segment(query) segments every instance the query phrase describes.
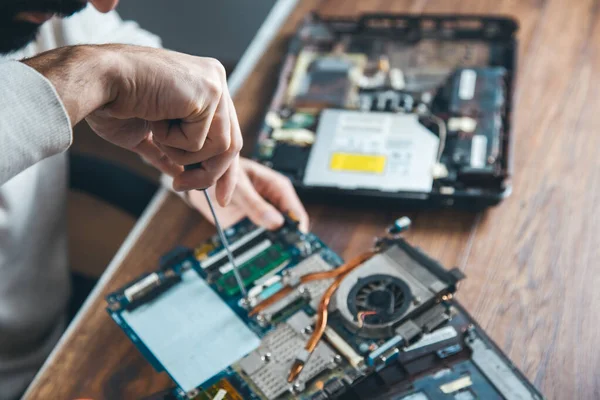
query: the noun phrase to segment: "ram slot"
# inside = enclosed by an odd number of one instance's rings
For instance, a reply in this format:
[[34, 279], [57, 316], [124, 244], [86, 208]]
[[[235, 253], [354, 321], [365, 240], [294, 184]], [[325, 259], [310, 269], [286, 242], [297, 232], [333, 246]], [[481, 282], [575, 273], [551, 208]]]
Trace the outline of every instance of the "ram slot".
[[[259, 243], [263, 241], [266, 233], [266, 230], [262, 228], [258, 228], [244, 236], [238, 240], [230, 244], [230, 248], [234, 256], [237, 257], [255, 246]], [[226, 250], [223, 248], [200, 262], [201, 267], [205, 270], [210, 271], [217, 269], [227, 263], [228, 261]]]

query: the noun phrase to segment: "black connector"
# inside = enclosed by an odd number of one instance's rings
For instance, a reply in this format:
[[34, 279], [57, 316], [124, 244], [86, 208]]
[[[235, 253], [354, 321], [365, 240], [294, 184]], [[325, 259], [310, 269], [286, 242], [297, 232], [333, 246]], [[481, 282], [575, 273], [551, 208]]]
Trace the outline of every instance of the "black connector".
[[194, 253], [192, 249], [182, 246], [177, 246], [172, 250], [167, 253], [160, 258], [159, 263], [159, 267], [161, 271], [166, 271], [164, 270], [171, 269], [180, 264], [187, 259], [193, 258]]
[[160, 284], [151, 290], [127, 304], [124, 309], [128, 311], [132, 311], [141, 306], [157, 298], [171, 288], [183, 280], [180, 275], [172, 275], [170, 276], [163, 276], [161, 279]]

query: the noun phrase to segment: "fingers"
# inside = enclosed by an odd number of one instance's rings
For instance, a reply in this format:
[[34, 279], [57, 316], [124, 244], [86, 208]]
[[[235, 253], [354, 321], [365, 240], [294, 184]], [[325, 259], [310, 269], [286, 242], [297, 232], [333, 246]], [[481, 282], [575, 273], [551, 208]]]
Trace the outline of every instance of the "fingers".
[[309, 228], [309, 217], [290, 180], [281, 174], [253, 161], [246, 159], [242, 159], [242, 167], [260, 194], [268, 201], [281, 211], [285, 213], [289, 213], [299, 221], [299, 227], [301, 231], [308, 232]]
[[[234, 105], [228, 90], [224, 72], [221, 77], [221, 89], [216, 107], [213, 114], [199, 119], [184, 119], [176, 123], [158, 122], [153, 125], [153, 133], [158, 146], [171, 160], [180, 165], [190, 165], [202, 162], [202, 168], [185, 171], [174, 179], [173, 186], [175, 190], [205, 189], [217, 184], [216, 196], [219, 204], [223, 206], [228, 204], [235, 188], [239, 167], [239, 152], [242, 146], [242, 137]], [[203, 128], [208, 124], [208, 130], [204, 133]]]
[[[227, 86], [225, 70], [219, 62], [213, 59], [190, 56], [172, 52], [138, 49], [134, 51], [129, 49], [122, 58], [125, 71], [133, 70], [137, 72], [128, 79], [119, 80], [116, 98], [99, 111], [106, 114], [98, 117], [95, 124], [97, 132], [103, 132], [106, 139], [123, 147], [143, 153], [145, 158], [160, 169], [174, 175], [174, 190], [204, 189], [220, 182], [217, 197], [220, 204], [227, 204], [234, 190], [238, 166], [233, 164], [238, 159], [242, 144], [242, 138], [234, 107]], [[202, 168], [185, 172], [179, 167], [202, 162]], [[150, 131], [154, 144], [147, 140]], [[123, 120], [133, 121], [124, 127]], [[134, 122], [136, 130], [124, 129], [133, 127]]]
[[[188, 170], [183, 172], [174, 178], [173, 187], [175, 191], [182, 191], [196, 189], [205, 189], [216, 184], [224, 174], [238, 155], [241, 148], [241, 138], [236, 138], [230, 149], [221, 155], [202, 162], [201, 168]], [[234, 187], [225, 186], [231, 188], [222, 195], [221, 202], [226, 198], [230, 197]]]
[[148, 136], [134, 148], [132, 150], [137, 153], [145, 160], [160, 171], [170, 176], [175, 176], [183, 172], [183, 167], [172, 162], [156, 145], [152, 140], [150, 136]]
[[191, 108], [191, 113], [177, 120], [159, 121], [153, 123], [152, 128], [155, 140], [161, 148], [172, 160], [181, 165], [187, 165], [204, 161], [221, 154], [228, 150], [231, 144], [232, 121], [230, 108], [233, 107], [227, 85], [225, 70], [218, 61], [210, 59], [200, 59], [204, 68], [203, 75], [199, 89], [193, 98], [187, 100], [196, 106]]
[[221, 207], [226, 207], [230, 203], [239, 177], [239, 152], [223, 176], [219, 180], [216, 185], [215, 192], [217, 201]]
[[[245, 213], [238, 207], [222, 207], [217, 204], [213, 204], [214, 209], [220, 224], [224, 227], [228, 227], [239, 221], [245, 217]], [[187, 198], [188, 202], [194, 207], [210, 222], [214, 224], [212, 213], [206, 201], [205, 195], [200, 191], [189, 191]], [[215, 197], [215, 189], [214, 187], [207, 190], [210, 196], [213, 200]]]
[[198, 163], [223, 153], [231, 146], [231, 121], [229, 107], [229, 96], [226, 92], [217, 103], [216, 111], [209, 113], [198, 121], [158, 121], [151, 124], [155, 140], [163, 152], [176, 163], [183, 165]]
[[[239, 153], [242, 147], [243, 141], [240, 128], [232, 101], [227, 92], [227, 96], [229, 103], [228, 109], [230, 122], [229, 124], [230, 130], [229, 135], [231, 140], [228, 149], [222, 154], [202, 162], [202, 168], [185, 171], [174, 179], [173, 187], [177, 191], [208, 188], [216, 184], [225, 174], [231, 167], [232, 162], [239, 158]], [[231, 172], [227, 175], [227, 179], [221, 184], [217, 195], [218, 204], [224, 205], [228, 203], [231, 198], [236, 182], [235, 177], [239, 174]]]
[[243, 173], [240, 174], [238, 183], [232, 203], [239, 207], [251, 221], [258, 225], [268, 229], [275, 229], [279, 227], [284, 223], [284, 219], [280, 212], [272, 205], [267, 202], [256, 190], [247, 175]]
[[222, 206], [226, 206], [231, 200], [236, 185], [240, 170], [239, 162], [240, 160], [239, 152], [241, 149], [243, 140], [235, 107], [227, 89], [227, 92], [229, 100], [229, 105], [228, 109], [229, 111], [231, 132], [233, 140], [239, 141], [239, 148], [236, 153], [234, 161], [227, 171], [217, 184], [216, 191], [217, 199]]

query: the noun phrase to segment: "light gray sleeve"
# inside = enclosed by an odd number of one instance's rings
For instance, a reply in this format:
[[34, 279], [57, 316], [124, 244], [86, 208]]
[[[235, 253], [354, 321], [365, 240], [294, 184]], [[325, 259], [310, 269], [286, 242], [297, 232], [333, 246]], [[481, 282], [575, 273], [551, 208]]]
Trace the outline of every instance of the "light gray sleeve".
[[0, 186], [19, 173], [34, 164], [46, 158], [64, 151], [68, 149], [72, 141], [72, 130], [69, 117], [53, 85], [42, 75], [25, 64], [16, 61], [0, 62]]

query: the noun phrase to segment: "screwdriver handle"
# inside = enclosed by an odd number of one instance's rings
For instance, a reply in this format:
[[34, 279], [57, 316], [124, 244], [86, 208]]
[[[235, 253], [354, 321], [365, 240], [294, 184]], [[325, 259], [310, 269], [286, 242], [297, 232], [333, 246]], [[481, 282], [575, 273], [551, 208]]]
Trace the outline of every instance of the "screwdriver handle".
[[200, 169], [202, 166], [202, 162], [197, 162], [199, 163], [189, 164], [184, 166], [184, 168], [187, 172], [187, 170]]

